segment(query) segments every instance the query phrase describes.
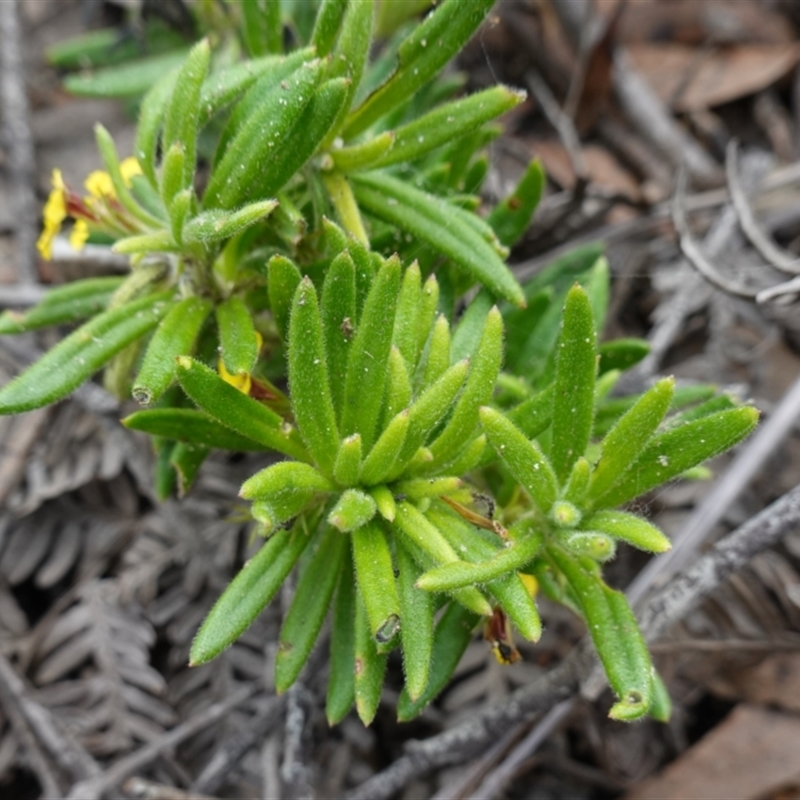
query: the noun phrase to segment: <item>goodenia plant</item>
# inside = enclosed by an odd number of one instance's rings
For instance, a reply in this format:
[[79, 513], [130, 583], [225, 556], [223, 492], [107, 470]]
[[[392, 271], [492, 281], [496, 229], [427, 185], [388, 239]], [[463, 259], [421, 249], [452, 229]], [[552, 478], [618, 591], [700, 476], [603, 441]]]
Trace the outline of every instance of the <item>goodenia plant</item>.
[[[757, 413], [706, 386], [677, 390], [668, 378], [638, 397], [612, 397], [615, 381], [647, 351], [638, 339], [597, 343], [607, 306], [608, 269], [596, 246], [576, 250], [521, 287], [503, 261], [509, 247], [523, 234], [540, 196], [544, 177], [537, 162], [529, 166], [514, 192], [483, 216], [475, 212], [487, 163], [481, 149], [497, 131], [487, 124], [521, 99], [503, 86], [454, 99], [459, 83], [436, 76], [478, 26], [492, 2], [445, 0], [419, 24], [401, 30], [381, 50], [373, 46], [374, 3], [370, 0], [322, 0], [313, 24], [290, 26], [298, 48], [285, 54], [278, 3], [247, 3], [249, 59], [230, 65], [204, 40], [142, 100], [134, 156], [120, 161], [109, 133], [98, 127], [97, 139], [106, 170], [89, 175], [83, 196], [56, 174], [39, 246], [45, 257], [60, 226], [71, 218], [73, 244], [101, 238], [131, 257], [131, 275], [80, 281], [55, 289], [29, 313], [0, 316], [0, 331], [10, 333], [87, 320], [0, 392], [0, 413], [17, 413], [59, 400], [104, 366], [107, 387], [148, 407], [126, 418], [125, 425], [153, 436], [158, 494], [188, 490], [209, 450], [268, 451], [276, 459], [241, 488], [264, 544], [225, 590], [197, 635], [190, 656], [195, 665], [211, 660], [241, 635], [295, 570], [297, 587], [281, 630], [275, 684], [283, 692], [296, 680], [330, 615], [329, 720], [336, 723], [354, 706], [366, 724], [377, 711], [388, 655], [399, 648], [407, 681], [398, 706], [400, 719], [412, 719], [444, 687], [478, 627], [503, 664], [518, 658], [513, 632], [532, 642], [542, 633], [535, 600], [539, 590], [583, 616], [618, 700], [610, 711], [616, 719], [667, 718], [669, 702], [624, 595], [605, 584], [601, 569], [620, 541], [651, 552], [668, 550], [669, 540], [652, 524], [620, 507], [671, 479], [697, 473], [702, 462], [735, 444], [754, 427]], [[412, 5], [383, 0], [380, 20], [391, 31]], [[478, 283], [479, 289], [462, 314], [461, 297]]]

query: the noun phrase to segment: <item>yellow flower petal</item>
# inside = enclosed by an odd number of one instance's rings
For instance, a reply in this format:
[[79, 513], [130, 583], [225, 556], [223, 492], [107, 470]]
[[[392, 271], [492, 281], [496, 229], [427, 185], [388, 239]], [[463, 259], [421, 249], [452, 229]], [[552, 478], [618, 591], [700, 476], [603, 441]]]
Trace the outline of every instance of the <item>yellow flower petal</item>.
[[130, 187], [132, 178], [137, 175], [141, 175], [142, 171], [138, 160], [134, 157], [129, 157], [120, 162], [120, 171], [125, 182], [126, 186]]
[[231, 374], [226, 368], [221, 357], [218, 362], [218, 372], [221, 378], [244, 394], [249, 395], [252, 383], [251, 376], [247, 373]]
[[52, 256], [52, 243], [67, 215], [66, 210], [65, 187], [60, 169], [54, 169], [52, 175], [52, 189], [43, 210], [43, 217], [44, 229], [37, 242], [37, 249], [45, 260], [50, 260]]
[[74, 225], [69, 238], [70, 245], [76, 250], [81, 250], [84, 246], [89, 236], [89, 230], [86, 221], [82, 219], [77, 219]]
[[531, 597], [534, 598], [538, 592], [538, 580], [532, 575], [524, 573], [518, 573], [520, 578]]
[[97, 170], [90, 173], [84, 181], [84, 185], [91, 196], [98, 198], [111, 197], [115, 197], [113, 185], [109, 174], [105, 171]]

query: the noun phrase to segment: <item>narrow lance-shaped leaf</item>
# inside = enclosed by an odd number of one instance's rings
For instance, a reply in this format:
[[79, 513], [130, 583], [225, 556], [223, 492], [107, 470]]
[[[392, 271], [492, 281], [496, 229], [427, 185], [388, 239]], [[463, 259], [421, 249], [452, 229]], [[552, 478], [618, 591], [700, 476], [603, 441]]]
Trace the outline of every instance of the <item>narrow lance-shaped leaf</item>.
[[403, 446], [409, 425], [409, 411], [406, 409], [397, 414], [388, 424], [368, 455], [365, 459], [361, 470], [360, 479], [364, 485], [371, 486], [383, 482], [390, 472]]
[[356, 307], [355, 266], [348, 251], [344, 251], [334, 258], [327, 271], [321, 297], [321, 317], [323, 327], [331, 393], [333, 403], [337, 418], [341, 418], [348, 360], [356, 327]]
[[523, 292], [503, 261], [489, 242], [475, 230], [475, 221], [471, 215], [457, 207], [387, 174], [375, 172], [352, 175], [351, 182], [358, 202], [366, 210], [383, 220], [408, 232], [450, 258], [474, 279], [484, 284], [493, 293], [521, 307], [525, 304]]
[[352, 345], [348, 364], [342, 412], [342, 430], [347, 435], [357, 432], [361, 434], [364, 447], [368, 448], [372, 445], [383, 399], [399, 288], [401, 267], [398, 259], [394, 258], [387, 261], [375, 278], [364, 308]]
[[551, 462], [556, 475], [561, 482], [566, 481], [576, 460], [584, 454], [590, 438], [594, 413], [594, 390], [596, 370], [596, 338], [593, 318], [588, 296], [582, 288], [576, 285], [568, 293], [564, 310], [562, 330], [557, 346], [551, 446], [550, 450]]
[[310, 43], [317, 49], [317, 54], [321, 57], [327, 56], [332, 50], [339, 32], [347, 4], [347, 0], [322, 0], [316, 19]]
[[263, 445], [254, 440], [239, 434], [215, 421], [202, 412], [186, 408], [160, 408], [135, 412], [122, 420], [123, 424], [130, 429], [145, 432], [152, 436], [170, 438], [185, 442], [232, 451], [261, 451], [265, 449]]
[[288, 613], [282, 625], [275, 665], [275, 686], [278, 693], [286, 691], [294, 682], [308, 659], [326, 616], [347, 550], [347, 538], [334, 529], [326, 526], [316, 543], [316, 548], [299, 581]]
[[347, 550], [340, 568], [340, 578], [332, 615], [329, 676], [326, 704], [326, 714], [329, 725], [335, 725], [344, 718], [353, 704], [355, 697], [354, 681], [355, 677], [355, 627], [356, 605], [356, 583]]
[[191, 352], [202, 325], [211, 310], [210, 301], [197, 297], [188, 297], [176, 304], [167, 314], [159, 325], [149, 343], [140, 369], [134, 382], [132, 393], [134, 398], [141, 404], [148, 404], [157, 400], [175, 379], [175, 358]]
[[485, 290], [481, 290], [470, 302], [464, 313], [460, 318], [453, 334], [450, 356], [453, 363], [462, 359], [474, 356], [480, 343], [487, 317], [494, 304], [490, 294]]
[[364, 142], [348, 147], [332, 149], [330, 153], [335, 169], [345, 174], [361, 170], [374, 168], [375, 164], [392, 148], [395, 138], [392, 132], [386, 131]]
[[419, 322], [416, 346], [417, 358], [422, 351], [427, 340], [430, 331], [436, 319], [440, 290], [435, 274], [431, 274], [426, 280], [422, 288], [419, 316]]
[[401, 411], [408, 408], [411, 402], [412, 390], [407, 364], [397, 347], [393, 345], [390, 351], [388, 369], [385, 404], [383, 409], [382, 428]]
[[44, 298], [40, 303], [24, 313], [8, 310], [0, 313], [0, 334], [15, 334], [50, 326], [81, 320], [104, 310], [113, 294], [122, 282], [123, 277], [114, 277], [92, 278], [75, 281], [48, 291]]
[[310, 465], [292, 461], [282, 461], [261, 470], [244, 482], [240, 490], [240, 496], [246, 499], [262, 498], [267, 499], [289, 493], [301, 493], [330, 492], [336, 487], [318, 471]]
[[528, 227], [541, 198], [545, 183], [545, 175], [540, 161], [537, 159], [531, 162], [513, 192], [494, 207], [487, 220], [494, 230], [502, 244], [510, 247], [522, 236]]
[[255, 108], [233, 137], [220, 161], [216, 164], [203, 198], [205, 208], [234, 208], [247, 196], [252, 197], [251, 189], [254, 177], [263, 174], [265, 165], [271, 163], [306, 106], [310, 103], [321, 72], [320, 61], [305, 62], [284, 80], [285, 88], [281, 85], [270, 90], [259, 107]]
[[[399, 532], [402, 539], [419, 549], [437, 565], [459, 561], [457, 554], [442, 533], [415, 507], [408, 502], [404, 501], [397, 504], [394, 528]], [[453, 596], [464, 606], [474, 612], [488, 617], [491, 613], [491, 605], [474, 586], [452, 591]]]
[[339, 444], [339, 438], [331, 395], [324, 349], [322, 325], [316, 292], [310, 279], [306, 276], [296, 290], [289, 325], [289, 365], [288, 374], [294, 415], [304, 440], [318, 465], [326, 475], [331, 475]]
[[454, 400], [463, 386], [468, 372], [468, 362], [465, 360], [454, 365], [444, 373], [438, 381], [423, 392], [412, 404], [409, 410], [409, 423], [404, 444], [387, 479], [393, 480], [400, 476], [430, 434], [449, 411]]
[[374, 521], [355, 530], [352, 534], [353, 552], [357, 581], [367, 612], [372, 633], [379, 647], [388, 644], [401, 626], [400, 608], [392, 558], [387, 538], [379, 522]]
[[512, 109], [526, 98], [524, 93], [502, 86], [496, 86], [461, 99], [448, 103], [397, 129], [394, 144], [390, 150], [373, 165], [380, 168], [399, 163], [418, 159], [440, 146], [448, 143]]
[[712, 457], [727, 450], [750, 433], [757, 424], [759, 413], [754, 407], [745, 407], [719, 412], [684, 425], [653, 437], [622, 480], [608, 492], [595, 500], [595, 507], [607, 507], [618, 506], [671, 479]]
[[357, 713], [363, 724], [368, 726], [374, 718], [379, 704], [388, 655], [378, 653], [377, 644], [372, 634], [366, 608], [360, 590], [356, 598], [355, 630], [355, 697]]
[[600, 358], [598, 370], [601, 375], [612, 370], [625, 371], [638, 363], [647, 356], [650, 351], [650, 346], [646, 340], [635, 338], [621, 338], [601, 343], [598, 349]]
[[203, 463], [211, 450], [203, 445], [182, 442], [178, 442], [171, 452], [170, 457], [170, 465], [174, 468], [177, 479], [177, 490], [179, 499], [184, 497], [191, 487]]
[[154, 188], [158, 188], [159, 184], [155, 166], [155, 160], [159, 134], [170, 97], [171, 97], [180, 68], [176, 68], [162, 76], [146, 94], [141, 104], [139, 111], [134, 152], [145, 176]]
[[177, 359], [176, 374], [184, 391], [197, 405], [222, 424], [242, 435], [257, 441], [265, 447], [304, 461], [308, 460], [308, 453], [294, 430], [284, 422], [282, 418], [262, 404], [245, 395], [222, 379], [219, 375], [198, 361], [184, 356]]
[[242, 299], [232, 295], [216, 307], [216, 318], [218, 326], [222, 360], [228, 372], [233, 375], [243, 375], [252, 372], [258, 356], [258, 338], [250, 312]]
[[638, 548], [649, 552], [660, 553], [665, 552], [671, 549], [671, 542], [659, 529], [644, 519], [633, 514], [617, 510], [606, 510], [598, 512], [586, 520], [582, 526], [589, 530], [596, 530], [626, 542]]
[[433, 646], [434, 620], [434, 605], [432, 595], [415, 587], [415, 582], [419, 575], [419, 570], [410, 554], [399, 543], [396, 549], [396, 555], [398, 570], [398, 593], [402, 621], [401, 636], [406, 689], [410, 698], [416, 701], [427, 687]]
[[196, 145], [201, 87], [207, 75], [210, 58], [210, 47], [208, 39], [204, 39], [193, 47], [177, 77], [165, 116], [162, 142], [164, 152], [168, 152], [175, 143], [181, 144], [185, 154], [181, 190], [190, 185], [194, 175], [196, 158]]
[[416, 700], [412, 699], [407, 686], [402, 692], [398, 701], [398, 719], [403, 722], [413, 719], [434, 699], [450, 680], [472, 638], [474, 629], [479, 619], [475, 614], [462, 607], [459, 603], [451, 602], [436, 626], [433, 643], [428, 683], [425, 690]]
[[259, 56], [269, 53], [280, 53], [283, 48], [283, 35], [281, 15], [281, 4], [272, 0], [249, 0], [241, 5], [242, 21], [242, 32], [246, 47], [251, 56]]
[[620, 481], [657, 429], [668, 410], [674, 394], [674, 378], [666, 378], [659, 381], [641, 397], [631, 409], [622, 417], [605, 437], [601, 444], [601, 456], [591, 477], [589, 497], [593, 499], [601, 496]]
[[96, 372], [117, 353], [152, 329], [169, 310], [173, 296], [170, 291], [148, 295], [123, 306], [103, 312], [69, 335], [24, 372], [0, 389], [0, 414], [18, 413], [38, 408], [63, 398]]
[[398, 66], [393, 75], [358, 108], [350, 115], [342, 134], [347, 139], [352, 138], [365, 130], [390, 110], [403, 102], [421, 87], [429, 83], [438, 72], [463, 46], [478, 26], [495, 0], [475, 0], [466, 6], [459, 0], [446, 0], [417, 27], [398, 48]]
[[339, 486], [350, 487], [355, 486], [358, 482], [362, 458], [361, 438], [358, 433], [344, 439], [341, 444], [334, 465], [334, 477]]
[[533, 560], [542, 545], [543, 538], [540, 533], [538, 536], [531, 536], [500, 551], [489, 560], [477, 563], [460, 562], [444, 565], [424, 573], [417, 582], [418, 587], [427, 591], [446, 591], [459, 587], [486, 583], [513, 571], [518, 571]]
[[587, 566], [580, 558], [572, 556], [555, 544], [549, 544], [548, 556], [568, 581], [577, 599], [612, 688], [621, 700], [610, 710], [612, 718], [630, 720], [643, 716], [650, 706], [652, 665], [645, 643], [624, 595], [607, 587], [592, 566]]
[[417, 361], [417, 347], [419, 316], [421, 293], [421, 275], [418, 263], [414, 261], [405, 271], [403, 275], [394, 327], [393, 342], [403, 356], [410, 369], [413, 369]]
[[466, 383], [452, 414], [444, 429], [431, 446], [435, 464], [440, 465], [454, 458], [470, 440], [478, 424], [479, 412], [480, 407], [489, 402], [492, 396], [502, 360], [503, 331], [502, 318], [498, 309], [494, 307], [487, 316], [480, 342], [475, 356], [471, 361]]
[[202, 243], [208, 245], [223, 241], [239, 233], [270, 215], [277, 206], [277, 201], [270, 199], [248, 204], [236, 210], [226, 211], [213, 210], [202, 212], [193, 217], [183, 228], [182, 235], [186, 241]]
[[[521, 634], [530, 641], [538, 641], [542, 632], [541, 620], [530, 593], [518, 574], [514, 573], [495, 578], [488, 582], [487, 588], [494, 596]], [[433, 504], [427, 513], [428, 518], [435, 524], [456, 551], [462, 553], [467, 559], [475, 562], [486, 561], [496, 556], [497, 548], [485, 540], [472, 525], [439, 502]]]
[[530, 496], [539, 508], [545, 513], [549, 512], [557, 496], [558, 486], [555, 474], [550, 464], [536, 443], [528, 440], [512, 423], [499, 412], [488, 407], [483, 407], [480, 411], [481, 423], [490, 443], [494, 448], [513, 476]]
[[430, 337], [425, 368], [419, 389], [424, 389], [436, 382], [449, 367], [451, 363], [451, 339], [449, 323], [444, 314], [440, 314], [435, 323]]
[[267, 288], [271, 310], [282, 339], [286, 342], [288, 331], [290, 313], [294, 295], [302, 278], [300, 271], [289, 259], [283, 256], [277, 255], [271, 258], [268, 265], [268, 271]]
[[294, 530], [279, 531], [266, 542], [255, 556], [246, 563], [216, 603], [206, 618], [193, 642], [190, 654], [190, 663], [196, 666], [210, 661], [239, 638], [272, 599], [309, 542], [309, 538], [298, 524]]
[[345, 11], [340, 33], [330, 62], [329, 77], [347, 79], [346, 95], [328, 136], [328, 140], [338, 132], [348, 112], [360, 84], [369, 53], [372, 35], [374, 0], [350, 0]]

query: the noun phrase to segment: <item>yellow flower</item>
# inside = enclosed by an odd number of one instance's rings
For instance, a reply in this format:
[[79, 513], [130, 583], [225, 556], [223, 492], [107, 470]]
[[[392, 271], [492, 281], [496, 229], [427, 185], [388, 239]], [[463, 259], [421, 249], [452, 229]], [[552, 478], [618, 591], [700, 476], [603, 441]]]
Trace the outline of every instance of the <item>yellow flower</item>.
[[108, 172], [97, 170], [90, 173], [84, 181], [84, 185], [91, 197], [100, 199], [108, 197], [115, 197], [115, 194], [112, 181]]
[[120, 171], [125, 182], [126, 186], [130, 187], [132, 178], [137, 175], [141, 175], [142, 171], [138, 160], [134, 157], [129, 157], [120, 162]]
[[228, 371], [225, 366], [222, 357], [218, 362], [218, 372], [222, 379], [243, 393], [249, 395], [252, 382], [251, 376], [247, 373], [243, 373], [233, 374]]
[[524, 573], [518, 573], [519, 576], [531, 597], [534, 598], [538, 592], [538, 580], [532, 575]]
[[44, 228], [37, 242], [37, 248], [42, 257], [46, 260], [52, 259], [52, 244], [53, 240], [60, 230], [62, 224], [67, 215], [66, 208], [65, 186], [61, 171], [54, 168], [52, 175], [52, 190], [45, 205], [43, 212]]
[[76, 250], [81, 250], [84, 246], [89, 236], [89, 230], [86, 221], [82, 219], [77, 219], [74, 225], [69, 238], [70, 245]]

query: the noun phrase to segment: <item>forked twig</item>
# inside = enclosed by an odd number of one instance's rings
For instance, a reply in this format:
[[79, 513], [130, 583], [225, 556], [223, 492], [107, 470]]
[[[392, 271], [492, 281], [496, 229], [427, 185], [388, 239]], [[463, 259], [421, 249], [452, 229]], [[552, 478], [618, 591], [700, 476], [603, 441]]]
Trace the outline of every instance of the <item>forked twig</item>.
[[776, 246], [763, 232], [757, 222], [746, 196], [739, 176], [738, 165], [738, 142], [733, 138], [726, 149], [726, 174], [732, 202], [737, 214], [739, 222], [743, 232], [749, 241], [767, 262], [779, 270], [794, 275], [800, 274], [800, 260], [794, 258]]
[[680, 249], [687, 260], [709, 283], [729, 294], [748, 299], [755, 299], [758, 293], [756, 290], [731, 282], [719, 273], [714, 265], [707, 259], [694, 240], [689, 229], [685, 208], [685, 197], [687, 177], [687, 170], [682, 166], [679, 170], [672, 207], [672, 218], [679, 240]]

